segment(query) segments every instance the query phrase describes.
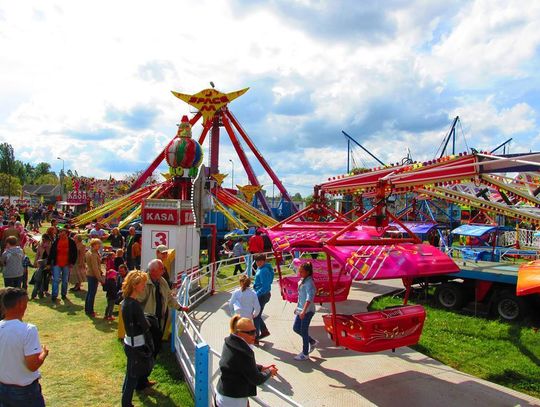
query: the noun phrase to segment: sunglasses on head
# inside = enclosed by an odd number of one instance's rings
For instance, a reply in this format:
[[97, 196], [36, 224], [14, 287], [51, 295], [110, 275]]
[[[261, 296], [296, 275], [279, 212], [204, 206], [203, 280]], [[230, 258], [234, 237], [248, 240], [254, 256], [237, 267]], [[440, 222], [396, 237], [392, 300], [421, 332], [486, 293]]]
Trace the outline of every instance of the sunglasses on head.
[[247, 334], [251, 336], [255, 336], [256, 334], [256, 329], [252, 330], [246, 331], [240, 330], [236, 331], [239, 332]]

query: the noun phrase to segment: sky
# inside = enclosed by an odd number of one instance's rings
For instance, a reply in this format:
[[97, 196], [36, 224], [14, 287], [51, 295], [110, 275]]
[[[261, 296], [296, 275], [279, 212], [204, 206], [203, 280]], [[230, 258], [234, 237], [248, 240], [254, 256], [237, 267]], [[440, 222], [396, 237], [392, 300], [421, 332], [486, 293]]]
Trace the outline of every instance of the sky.
[[[347, 170], [347, 143], [341, 131], [345, 131], [385, 163], [396, 163], [410, 153], [414, 160], [433, 159], [456, 114], [461, 120], [457, 130], [457, 152], [471, 147], [489, 151], [511, 137], [510, 152], [540, 150], [540, 29], [540, 1], [387, 0], [383, 2], [294, 0], [100, 1], [26, 1], [0, 0], [0, 142], [12, 143], [17, 160], [34, 163], [49, 161], [57, 172], [64, 166], [87, 176], [119, 178], [147, 167], [174, 135], [182, 115], [193, 116], [193, 108], [171, 95], [170, 90], [191, 94], [209, 87], [210, 80], [224, 93], [250, 87], [248, 92], [228, 105], [290, 193], [311, 194], [313, 186]], [[247, 176], [223, 131], [220, 155], [220, 172], [231, 173], [233, 159], [235, 184], [247, 184]], [[272, 182], [251, 153], [247, 153], [266, 191], [272, 190]], [[355, 147], [352, 155], [357, 166], [373, 167], [378, 163]], [[194, 126], [193, 133], [197, 138], [202, 127]], [[205, 161], [210, 156], [205, 142]]]

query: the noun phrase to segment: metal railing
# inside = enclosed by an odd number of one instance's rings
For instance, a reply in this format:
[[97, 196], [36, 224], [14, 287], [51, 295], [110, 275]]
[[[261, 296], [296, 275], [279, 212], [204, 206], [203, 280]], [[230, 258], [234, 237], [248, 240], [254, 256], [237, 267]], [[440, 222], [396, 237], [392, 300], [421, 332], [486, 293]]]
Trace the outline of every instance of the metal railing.
[[[488, 252], [493, 251], [494, 259], [495, 261], [504, 260], [508, 260], [517, 257], [536, 259], [540, 257], [538, 250], [534, 249], [516, 249], [512, 247], [505, 247], [499, 246], [495, 248], [487, 247], [488, 246], [479, 248], [473, 247], [452, 247], [447, 249], [445, 253], [456, 260], [458, 259], [471, 260], [477, 262], [480, 260], [482, 252]], [[488, 255], [488, 261], [492, 261], [491, 260]]]
[[537, 231], [525, 229], [517, 229], [516, 236], [519, 242], [521, 248], [529, 248], [540, 249], [540, 236]]
[[[224, 273], [224, 268], [235, 264], [244, 258], [230, 258], [209, 264], [199, 269], [186, 273], [183, 277], [177, 293], [177, 298], [180, 304], [189, 308], [189, 312], [183, 311], [175, 312], [173, 319], [173, 337], [171, 341], [172, 350], [175, 354], [184, 374], [185, 380], [194, 397], [196, 407], [209, 405], [215, 391], [213, 384], [214, 378], [219, 374], [219, 369], [212, 369], [212, 357], [220, 358], [221, 354], [209, 346], [203, 337], [196, 322], [188, 313], [218, 289], [222, 291], [229, 291], [237, 286], [238, 276], [229, 276]], [[279, 398], [287, 405], [301, 407], [301, 405], [266, 382], [261, 387]], [[252, 401], [263, 407], [272, 407], [259, 397], [251, 397]], [[292, 258], [288, 257], [285, 266], [292, 270], [291, 262]], [[274, 257], [272, 253], [267, 253], [267, 259], [271, 261]], [[246, 262], [248, 268], [251, 264], [249, 257]], [[224, 275], [220, 279], [219, 274]]]

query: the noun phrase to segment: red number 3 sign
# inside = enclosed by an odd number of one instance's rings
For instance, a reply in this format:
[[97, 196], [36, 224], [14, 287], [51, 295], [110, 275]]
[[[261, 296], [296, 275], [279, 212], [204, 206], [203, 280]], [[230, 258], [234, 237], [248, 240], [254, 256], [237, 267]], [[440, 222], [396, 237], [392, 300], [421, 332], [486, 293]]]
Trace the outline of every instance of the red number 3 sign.
[[169, 243], [169, 232], [167, 231], [151, 231], [151, 248], [154, 249], [161, 245], [164, 245], [168, 247]]

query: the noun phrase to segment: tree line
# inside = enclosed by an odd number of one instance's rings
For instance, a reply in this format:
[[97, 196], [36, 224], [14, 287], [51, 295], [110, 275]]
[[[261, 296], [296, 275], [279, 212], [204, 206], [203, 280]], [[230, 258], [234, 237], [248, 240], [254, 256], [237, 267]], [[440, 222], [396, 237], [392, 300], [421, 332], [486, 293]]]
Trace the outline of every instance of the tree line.
[[[57, 174], [51, 170], [51, 165], [45, 162], [41, 162], [35, 165], [29, 163], [25, 163], [15, 158], [14, 149], [9, 143], [4, 142], [0, 144], [0, 195], [11, 196], [15, 196], [20, 195], [23, 185], [28, 184], [38, 185], [51, 184], [59, 184], [59, 178]], [[72, 171], [65, 173], [69, 176], [77, 174], [68, 174]], [[62, 171], [60, 171], [60, 177], [63, 177]]]

